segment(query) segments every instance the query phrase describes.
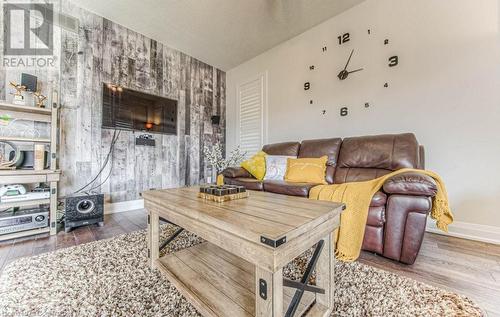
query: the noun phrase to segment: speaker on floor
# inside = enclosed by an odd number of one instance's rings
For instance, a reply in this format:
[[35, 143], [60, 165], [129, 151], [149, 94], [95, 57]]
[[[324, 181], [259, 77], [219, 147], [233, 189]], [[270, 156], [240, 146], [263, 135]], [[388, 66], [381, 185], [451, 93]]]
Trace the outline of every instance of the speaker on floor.
[[85, 195], [80, 195], [65, 197], [65, 231], [68, 232], [73, 228], [93, 224], [97, 224], [100, 226], [104, 225], [104, 194], [89, 195]]

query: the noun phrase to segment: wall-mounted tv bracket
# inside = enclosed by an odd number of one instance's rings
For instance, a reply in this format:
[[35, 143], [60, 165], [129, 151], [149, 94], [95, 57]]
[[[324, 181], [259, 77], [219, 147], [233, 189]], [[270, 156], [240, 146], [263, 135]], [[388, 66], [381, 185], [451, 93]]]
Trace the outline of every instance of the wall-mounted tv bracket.
[[325, 290], [314, 286], [308, 285], [309, 280], [312, 273], [317, 263], [320, 254], [324, 245], [324, 240], [320, 240], [317, 244], [315, 250], [311, 259], [309, 262], [304, 274], [299, 282], [293, 281], [287, 279], [283, 279], [283, 285], [289, 287], [296, 288], [295, 294], [292, 299], [286, 312], [285, 317], [293, 317], [299, 305], [303, 295], [305, 291], [313, 292], [315, 293], [324, 294]]

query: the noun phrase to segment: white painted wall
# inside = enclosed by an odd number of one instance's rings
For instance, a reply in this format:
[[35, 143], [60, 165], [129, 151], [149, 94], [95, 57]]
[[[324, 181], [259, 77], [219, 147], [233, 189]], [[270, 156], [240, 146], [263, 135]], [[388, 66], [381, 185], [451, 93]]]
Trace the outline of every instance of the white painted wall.
[[[426, 146], [427, 168], [439, 172], [446, 182], [453, 210], [458, 221], [500, 227], [500, 63], [499, 0], [367, 0], [361, 4], [227, 72], [227, 131], [228, 151], [237, 144], [236, 113], [236, 85], [259, 73], [268, 72], [268, 142], [327, 137], [406, 132], [415, 132], [420, 143]], [[342, 83], [335, 76], [343, 67], [352, 47], [355, 51], [350, 68], [365, 67], [364, 71], [354, 74]], [[350, 31], [352, 40], [340, 48], [337, 42], [337, 35]], [[393, 68], [387, 68], [387, 58], [395, 54], [400, 56], [400, 66]], [[350, 108], [350, 116], [339, 117], [339, 108], [344, 105]], [[310, 91], [305, 92], [302, 85], [309, 80], [312, 86]], [[323, 45], [329, 46], [327, 53], [320, 52]], [[390, 46], [382, 45], [385, 38], [390, 39]], [[373, 105], [366, 110], [363, 105], [368, 101]], [[309, 71], [309, 65], [316, 65], [315, 71]], [[390, 88], [382, 87], [385, 82], [389, 82]], [[328, 110], [325, 116], [321, 114], [322, 109]], [[368, 35], [367, 28], [372, 29], [372, 35]], [[309, 99], [313, 99], [315, 104], [309, 105]]]

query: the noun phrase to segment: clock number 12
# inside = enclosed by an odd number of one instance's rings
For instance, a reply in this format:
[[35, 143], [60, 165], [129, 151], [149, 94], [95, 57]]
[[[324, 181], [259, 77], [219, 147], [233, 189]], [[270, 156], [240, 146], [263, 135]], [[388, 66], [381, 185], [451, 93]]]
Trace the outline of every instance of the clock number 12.
[[350, 41], [350, 35], [349, 33], [345, 33], [343, 34], [339, 36], [338, 35], [338, 39], [339, 45], [343, 45], [342, 44], [347, 42]]

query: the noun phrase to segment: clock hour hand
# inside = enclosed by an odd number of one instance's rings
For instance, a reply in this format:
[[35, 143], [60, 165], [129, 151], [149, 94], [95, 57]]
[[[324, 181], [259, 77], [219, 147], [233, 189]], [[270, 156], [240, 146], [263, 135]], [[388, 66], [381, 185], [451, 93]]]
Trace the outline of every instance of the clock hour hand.
[[352, 70], [354, 71], [349, 71], [348, 74], [355, 73], [353, 72], [358, 72], [363, 70], [363, 68], [359, 68], [361, 69]]

